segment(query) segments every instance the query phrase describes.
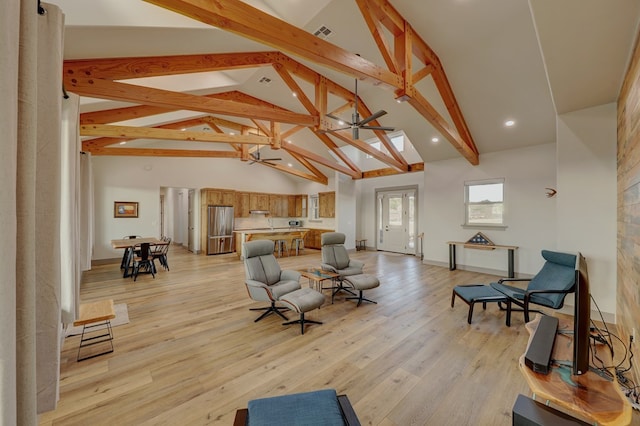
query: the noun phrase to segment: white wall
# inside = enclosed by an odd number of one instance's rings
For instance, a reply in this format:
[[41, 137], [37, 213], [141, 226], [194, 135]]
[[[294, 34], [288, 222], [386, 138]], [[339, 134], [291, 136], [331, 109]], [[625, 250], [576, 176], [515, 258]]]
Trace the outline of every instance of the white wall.
[[560, 115], [557, 123], [558, 191], [558, 234], [557, 238], [558, 246], [569, 251], [581, 252], [587, 261], [591, 293], [602, 311], [616, 313], [616, 289], [617, 275], [616, 271], [617, 211], [617, 157], [616, 148], [617, 128], [616, 103], [611, 103], [595, 107]]
[[336, 173], [336, 204], [335, 231], [344, 233], [346, 238], [344, 246], [348, 249], [355, 249], [356, 229], [357, 222], [356, 213], [356, 195], [357, 193], [355, 181], [347, 176]]
[[[496, 245], [511, 245], [520, 247], [515, 251], [515, 272], [534, 275], [544, 263], [540, 255], [541, 249], [563, 249], [556, 244], [556, 198], [546, 198], [545, 187], [556, 187], [556, 144], [544, 144], [523, 149], [511, 150], [481, 155], [479, 166], [473, 166], [464, 159], [458, 159], [429, 163], [425, 166], [424, 183], [424, 215], [425, 231], [424, 244], [425, 262], [439, 265], [448, 266], [448, 241], [466, 241], [479, 231], [486, 235]], [[506, 230], [461, 227], [464, 222], [464, 181], [504, 178]], [[482, 271], [486, 270], [507, 276], [507, 252], [503, 250], [476, 250], [457, 247], [457, 262], [459, 266]]]
[[[159, 236], [160, 204], [160, 187], [175, 188], [198, 188], [210, 187], [262, 192], [287, 193], [293, 194], [298, 193], [298, 181], [284, 174], [256, 164], [251, 166], [232, 159], [225, 159], [142, 157], [124, 157], [92, 156], [95, 188], [95, 241], [94, 260], [100, 259], [117, 258], [121, 255], [121, 250], [112, 250], [109, 241], [126, 235]], [[187, 219], [186, 214], [188, 194], [184, 191], [182, 203], [175, 191], [167, 191], [165, 203], [168, 208], [165, 218], [168, 227], [173, 226], [172, 235], [187, 244]], [[113, 205], [114, 201], [139, 201], [139, 218], [113, 218]], [[199, 221], [196, 220], [196, 235], [199, 235]], [[199, 246], [199, 238], [196, 238], [196, 250]]]

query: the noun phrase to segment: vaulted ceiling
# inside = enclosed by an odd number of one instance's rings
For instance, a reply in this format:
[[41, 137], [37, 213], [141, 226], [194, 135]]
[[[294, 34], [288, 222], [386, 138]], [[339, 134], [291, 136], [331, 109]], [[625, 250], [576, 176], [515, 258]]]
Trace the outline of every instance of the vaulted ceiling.
[[[327, 175], [335, 170], [355, 179], [421, 170], [426, 162], [461, 156], [474, 166], [480, 162], [480, 153], [555, 141], [555, 111], [560, 113], [615, 101], [637, 30], [639, 8], [636, 0], [619, 0], [605, 6], [597, 0], [569, 0], [560, 6], [551, 0], [512, 1], [434, 0], [419, 2], [407, 0], [250, 0], [151, 0], [147, 2], [109, 0], [92, 2], [92, 8], [77, 0], [57, 0], [67, 17], [64, 80], [65, 90], [82, 95], [81, 131], [84, 149], [96, 155], [118, 155], [233, 158], [248, 164], [254, 163], [258, 145], [263, 158], [282, 157], [285, 162], [258, 162], [298, 178], [327, 183]], [[387, 111], [365, 124], [401, 129], [411, 143], [405, 152], [399, 152], [383, 130], [361, 130], [358, 137], [326, 115], [330, 114], [351, 122], [356, 102], [354, 83], [358, 81], [357, 111], [362, 119], [381, 109]], [[383, 148], [376, 149], [363, 141], [379, 140]], [[517, 125], [506, 129], [502, 123], [511, 118]]]

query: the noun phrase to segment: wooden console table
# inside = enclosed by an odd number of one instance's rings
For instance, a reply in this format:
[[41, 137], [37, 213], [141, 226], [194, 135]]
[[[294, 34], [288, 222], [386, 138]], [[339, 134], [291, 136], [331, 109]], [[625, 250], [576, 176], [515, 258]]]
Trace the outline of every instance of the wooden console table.
[[[519, 367], [534, 395], [534, 399], [547, 405], [552, 404], [556, 407], [576, 417], [582, 418], [598, 425], [627, 425], [631, 423], [632, 410], [628, 401], [621, 391], [617, 382], [609, 380], [592, 371], [579, 375], [572, 375], [571, 366], [564, 366], [553, 365], [548, 375], [534, 372], [525, 365], [525, 353], [519, 358]], [[552, 359], [560, 361], [572, 361], [572, 351], [573, 335], [559, 333], [556, 338], [552, 354]], [[573, 330], [571, 319], [558, 315], [560, 322], [557, 330]], [[533, 320], [525, 325], [530, 334], [529, 345], [540, 320], [540, 314]], [[602, 345], [598, 353], [604, 363], [610, 362], [608, 350]]]
[[518, 248], [517, 246], [499, 245], [491, 245], [473, 244], [465, 242], [448, 241], [449, 249], [449, 270], [456, 270], [456, 246], [461, 245], [466, 248], [486, 250], [503, 249], [508, 250], [508, 278], [515, 278], [514, 265], [514, 251]]

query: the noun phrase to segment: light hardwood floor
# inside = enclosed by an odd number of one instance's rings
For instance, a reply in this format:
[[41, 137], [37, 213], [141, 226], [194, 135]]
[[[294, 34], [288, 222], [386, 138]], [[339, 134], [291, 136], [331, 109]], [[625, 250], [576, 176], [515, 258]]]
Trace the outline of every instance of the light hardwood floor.
[[[340, 294], [332, 306], [329, 296], [323, 307], [308, 314], [308, 318], [323, 321], [324, 325], [309, 325], [302, 336], [298, 325], [283, 327], [281, 318], [272, 315], [255, 324], [258, 313], [248, 309], [263, 305], [250, 300], [244, 287], [244, 266], [234, 255], [196, 256], [180, 247], [172, 247], [169, 254], [170, 272], [160, 270], [155, 279], [144, 274], [135, 282], [122, 278], [118, 263], [96, 266], [83, 277], [82, 302], [112, 298], [116, 304], [126, 302], [131, 323], [114, 327], [115, 352], [89, 360], [75, 361], [80, 336], [66, 337], [62, 354], [60, 401], [57, 410], [41, 415], [41, 425], [232, 425], [235, 411], [254, 398], [326, 388], [347, 394], [363, 425], [511, 425], [511, 409], [518, 393], [530, 394], [516, 363], [525, 348], [528, 336], [520, 313], [514, 313], [511, 328], [504, 326], [504, 313], [491, 303], [485, 312], [477, 305], [472, 326], [466, 323], [467, 305], [457, 299], [455, 308], [450, 308], [451, 289], [456, 284], [489, 282], [496, 277], [464, 271], [450, 271], [446, 268], [422, 265], [417, 257], [367, 251], [351, 252], [352, 257], [365, 262], [365, 272], [379, 276], [381, 286], [366, 293], [379, 303], [357, 306]], [[307, 249], [305, 255], [279, 259], [283, 270], [319, 266], [320, 252]]]

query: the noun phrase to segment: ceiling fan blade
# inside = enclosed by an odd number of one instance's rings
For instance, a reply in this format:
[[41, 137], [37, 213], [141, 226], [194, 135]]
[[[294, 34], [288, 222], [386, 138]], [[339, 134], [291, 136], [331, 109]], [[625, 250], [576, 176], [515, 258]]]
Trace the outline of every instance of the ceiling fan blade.
[[361, 129], [376, 130], [391, 131], [395, 131], [395, 128], [391, 127], [381, 126], [360, 126]]
[[326, 116], [335, 120], [341, 122], [348, 124], [351, 126], [355, 124], [347, 121], [346, 121], [341, 118], [331, 114], [326, 114]]
[[357, 125], [360, 126], [367, 124], [367, 123], [375, 120], [378, 118], [387, 114], [387, 112], [383, 110], [380, 110], [368, 117], [358, 122]]
[[283, 159], [281, 158], [265, 158], [263, 159], [260, 160], [264, 162], [269, 161], [280, 161]]

